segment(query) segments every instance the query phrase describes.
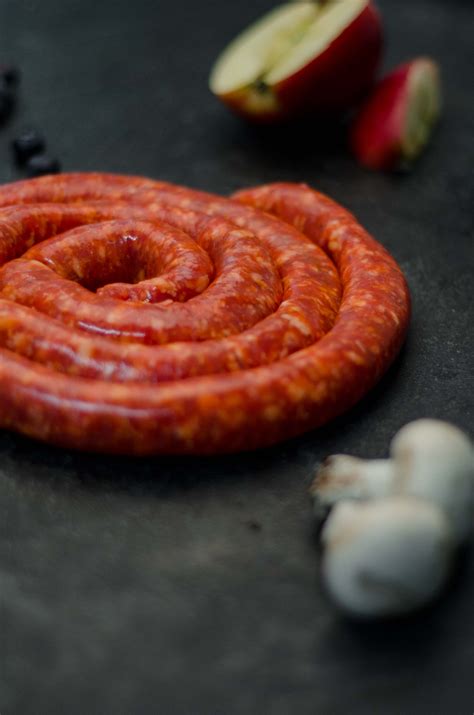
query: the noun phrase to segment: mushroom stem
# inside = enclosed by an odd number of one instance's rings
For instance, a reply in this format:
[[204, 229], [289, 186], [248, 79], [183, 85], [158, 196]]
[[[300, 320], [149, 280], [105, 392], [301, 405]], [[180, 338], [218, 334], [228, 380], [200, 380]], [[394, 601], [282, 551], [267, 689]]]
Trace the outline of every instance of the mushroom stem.
[[393, 462], [387, 459], [371, 460], [364, 460], [352, 456], [339, 454], [328, 457], [317, 470], [315, 479], [310, 489], [314, 502], [314, 512], [319, 517], [323, 517], [332, 506], [343, 499], [364, 499], [385, 496], [391, 492], [395, 473]]

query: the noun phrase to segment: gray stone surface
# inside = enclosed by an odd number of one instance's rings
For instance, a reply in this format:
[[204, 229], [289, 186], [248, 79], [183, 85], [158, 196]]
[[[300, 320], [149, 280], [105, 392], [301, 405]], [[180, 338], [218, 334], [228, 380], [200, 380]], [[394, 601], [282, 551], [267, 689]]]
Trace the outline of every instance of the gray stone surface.
[[223, 193], [250, 184], [282, 179], [307, 181], [347, 205], [401, 263], [412, 289], [414, 310], [409, 338], [400, 359], [375, 391], [350, 414], [325, 428], [268, 451], [218, 459], [119, 459], [77, 454], [47, 447], [8, 433], [0, 433], [0, 712], [4, 715], [275, 715], [419, 714], [472, 713], [474, 706], [474, 568], [471, 554], [464, 556], [456, 579], [443, 601], [418, 617], [404, 622], [365, 627], [342, 620], [325, 597], [318, 580], [316, 538], [307, 492], [314, 466], [327, 454], [341, 451], [370, 457], [383, 456], [394, 430], [415, 417], [432, 416], [450, 420], [473, 433], [472, 229], [474, 124], [472, 85], [474, 18], [471, 0], [380, 0], [388, 36], [386, 66], [426, 52], [441, 60], [445, 87], [445, 115], [432, 145], [413, 173], [402, 177], [371, 174], [357, 167], [345, 150], [341, 133], [311, 126], [297, 133], [251, 131], [225, 112], [206, 90], [207, 73], [218, 51], [244, 25], [273, 3], [263, 0], [158, 2], [154, 0], [69, 0], [65, 2], [5, 0], [0, 5], [0, 58], [18, 63], [24, 75], [20, 105], [14, 118], [0, 133], [0, 181], [21, 176], [11, 166], [8, 143], [23, 125], [36, 124], [46, 133], [51, 151], [61, 157], [65, 170], [103, 170], [149, 175]]

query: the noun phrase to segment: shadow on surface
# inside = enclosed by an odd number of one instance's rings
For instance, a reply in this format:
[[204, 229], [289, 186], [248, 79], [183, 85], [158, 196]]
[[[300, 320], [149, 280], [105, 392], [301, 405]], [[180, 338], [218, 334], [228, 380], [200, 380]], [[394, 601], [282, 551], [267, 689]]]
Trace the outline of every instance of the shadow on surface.
[[[270, 448], [248, 453], [210, 457], [175, 456], [165, 457], [135, 457], [81, 453], [53, 447], [30, 440], [20, 435], [2, 433], [0, 440], [0, 452], [8, 453], [8, 460], [15, 464], [14, 474], [16, 478], [23, 476], [49, 482], [59, 489], [66, 481], [69, 487], [73, 484], [95, 491], [111, 490], [141, 496], [146, 493], [155, 496], [166, 496], [207, 484], [228, 483], [237, 480], [249, 483], [260, 477], [270, 478], [284, 458], [279, 448]], [[10, 472], [7, 463], [4, 472]]]
[[283, 177], [290, 174], [293, 179], [296, 166], [300, 176], [310, 173], [320, 161], [340, 155], [349, 156], [346, 136], [347, 130], [346, 121], [342, 119], [322, 120], [313, 118], [280, 125], [266, 125], [250, 124], [236, 117], [224, 116], [220, 114], [214, 118], [214, 133], [216, 150], [221, 158], [233, 160], [253, 173], [270, 172]]

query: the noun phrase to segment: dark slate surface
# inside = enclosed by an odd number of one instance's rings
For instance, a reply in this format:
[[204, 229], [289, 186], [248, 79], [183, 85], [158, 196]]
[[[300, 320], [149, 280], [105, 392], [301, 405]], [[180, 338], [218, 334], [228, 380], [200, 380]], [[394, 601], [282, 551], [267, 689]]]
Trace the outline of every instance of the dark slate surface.
[[4, 0], [0, 5], [0, 55], [19, 64], [25, 75], [17, 115], [0, 133], [0, 180], [7, 181], [21, 176], [11, 166], [7, 142], [25, 125], [39, 125], [67, 170], [105, 170], [149, 175], [224, 193], [248, 184], [282, 179], [307, 181], [334, 196], [355, 212], [402, 264], [413, 292], [414, 314], [409, 338], [400, 360], [366, 401], [337, 423], [269, 451], [229, 458], [132, 460], [85, 456], [49, 448], [11, 434], [0, 433], [0, 666], [2, 715], [238, 715], [320, 715], [472, 713], [474, 706], [474, 564], [469, 553], [446, 599], [423, 615], [404, 623], [362, 627], [343, 621], [325, 598], [318, 581], [315, 536], [307, 492], [314, 466], [326, 454], [341, 451], [372, 457], [384, 455], [394, 430], [419, 415], [445, 418], [470, 431], [473, 425], [472, 338], [472, 211], [474, 120], [469, 70], [473, 65], [473, 8], [471, 0], [380, 0], [388, 35], [386, 65], [427, 52], [442, 61], [446, 93], [444, 120], [431, 147], [412, 175], [392, 177], [367, 173], [354, 165], [337, 134], [314, 127], [296, 137], [251, 132], [226, 113], [205, 89], [208, 70], [217, 52], [244, 25], [272, 4], [265, 0], [216, 1], [94, 0]]

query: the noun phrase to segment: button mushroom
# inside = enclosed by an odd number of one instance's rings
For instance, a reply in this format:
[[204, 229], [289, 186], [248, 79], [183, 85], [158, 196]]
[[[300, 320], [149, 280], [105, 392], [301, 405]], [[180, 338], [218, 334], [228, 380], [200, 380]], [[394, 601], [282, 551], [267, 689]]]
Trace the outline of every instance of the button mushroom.
[[446, 516], [436, 505], [411, 497], [391, 497], [367, 502], [348, 501], [339, 503], [332, 511], [323, 529], [321, 537], [324, 548], [322, 563], [322, 574], [327, 590], [341, 608], [350, 615], [367, 618], [384, 617], [407, 613], [420, 607], [439, 594], [449, 575], [455, 542], [452, 528]]
[[316, 514], [321, 517], [333, 506], [321, 533], [323, 549], [322, 575], [328, 591], [343, 610], [353, 615], [368, 617], [392, 616], [412, 611], [431, 601], [441, 590], [449, 575], [455, 549], [467, 540], [473, 520], [474, 482], [474, 454], [471, 442], [465, 434], [453, 425], [438, 420], [422, 419], [406, 425], [395, 435], [390, 447], [390, 459], [365, 460], [345, 455], [335, 455], [327, 459], [319, 469], [311, 491], [314, 497]]
[[420, 419], [405, 426], [397, 433], [392, 441], [390, 451], [395, 468], [394, 492], [400, 494], [410, 494], [430, 501], [442, 508], [451, 521], [457, 543], [461, 543], [467, 539], [472, 528], [473, 516], [474, 474], [474, 454], [470, 439], [460, 430], [449, 423], [428, 419]]
[[474, 454], [470, 440], [463, 432], [449, 423], [428, 419], [421, 419], [405, 425], [395, 436], [391, 444], [389, 460], [364, 460], [344, 455], [329, 457], [318, 470], [311, 491], [315, 501], [315, 510], [318, 515], [340, 501], [346, 499], [367, 499], [397, 494], [422, 498], [438, 505], [451, 521], [456, 541], [460, 544], [467, 539], [472, 525], [474, 493]]

